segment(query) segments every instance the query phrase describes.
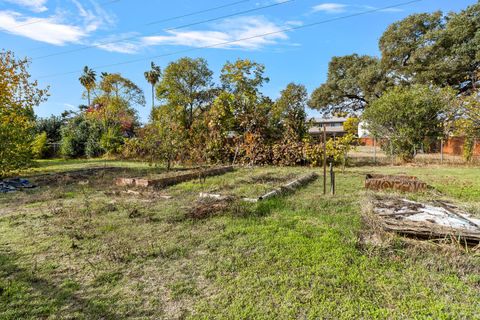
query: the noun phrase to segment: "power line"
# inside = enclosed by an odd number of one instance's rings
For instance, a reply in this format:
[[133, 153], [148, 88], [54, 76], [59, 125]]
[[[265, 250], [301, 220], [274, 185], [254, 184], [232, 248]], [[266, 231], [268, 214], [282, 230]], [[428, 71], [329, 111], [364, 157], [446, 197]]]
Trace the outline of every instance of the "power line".
[[104, 46], [110, 44], [118, 43], [142, 37], [154, 36], [159, 34], [162, 32], [176, 30], [185, 28], [206, 23], [220, 20], [253, 12], [267, 9], [287, 4], [298, 0], [284, 0], [286, 1], [279, 2], [272, 4], [255, 8], [242, 11], [231, 14], [221, 16], [191, 23], [182, 25], [143, 35], [139, 36], [137, 35], [115, 40], [104, 42], [73, 49], [67, 50], [45, 55], [32, 58], [32, 60], [38, 60], [71, 53]]
[[[214, 11], [225, 8], [231, 7], [240, 4], [252, 1], [250, 0], [240, 0], [242, 1], [237, 1], [218, 6], [198, 11], [191, 12], [186, 14], [172, 17], [154, 21], [144, 24], [147, 26], [172, 21], [183, 18], [197, 15]], [[41, 46], [29, 50], [32, 51], [36, 51], [44, 48], [48, 48], [51, 46]], [[127, 39], [120, 39], [122, 40], [117, 40], [120, 41], [124, 41]], [[113, 0], [116, 1], [121, 1], [119, 0]], [[103, 45], [105, 44], [100, 44]], [[41, 58], [43, 57], [38, 57]]]
[[[14, 26], [9, 29], [14, 29], [19, 28], [30, 25], [42, 22], [43, 22], [47, 19], [37, 19], [29, 22], [17, 25]], [[112, 0], [110, 1], [106, 1], [97, 5], [102, 6], [103, 6], [115, 3], [120, 2], [120, 0]]]
[[[229, 41], [227, 41], [210, 45], [187, 49], [168, 53], [154, 56], [147, 57], [116, 63], [106, 65], [94, 66], [93, 69], [99, 69], [130, 64], [148, 60], [151, 60], [174, 55], [187, 53], [204, 49], [213, 48], [250, 40], [271, 35], [292, 31], [313, 27], [324, 24], [337, 21], [345, 20], [356, 17], [370, 14], [400, 7], [424, 1], [425, 0], [412, 0], [394, 5], [377, 8], [356, 13], [339, 17], [319, 21], [308, 24], [286, 28], [271, 32]], [[72, 74], [76, 74], [82, 72], [79, 70], [54, 74], [38, 77], [41, 79], [57, 77]]]
[[238, 1], [215, 7], [190, 13], [173, 17], [160, 20], [153, 21], [146, 24], [147, 25], [152, 25], [171, 21], [183, 18], [192, 16], [217, 10], [237, 5], [243, 3], [249, 2], [252, 0], [241, 0], [243, 1]]

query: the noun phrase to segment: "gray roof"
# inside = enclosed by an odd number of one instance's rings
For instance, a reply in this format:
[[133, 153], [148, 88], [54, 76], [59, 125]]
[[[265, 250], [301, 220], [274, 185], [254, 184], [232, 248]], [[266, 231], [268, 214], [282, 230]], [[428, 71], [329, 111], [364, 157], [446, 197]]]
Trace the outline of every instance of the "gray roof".
[[315, 118], [311, 118], [310, 120], [316, 123], [341, 123], [345, 122], [348, 118], [338, 117], [325, 118], [313, 117]]
[[[329, 133], [344, 133], [346, 132], [343, 127], [326, 127], [326, 132]], [[309, 129], [309, 133], [312, 134], [321, 134], [323, 131], [323, 127], [312, 127]]]

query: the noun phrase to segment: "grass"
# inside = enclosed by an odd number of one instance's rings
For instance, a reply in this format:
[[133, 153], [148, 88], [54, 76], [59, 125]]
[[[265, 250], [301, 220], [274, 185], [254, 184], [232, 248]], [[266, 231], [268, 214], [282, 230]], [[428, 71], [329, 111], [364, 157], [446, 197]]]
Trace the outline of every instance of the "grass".
[[[257, 196], [295, 176], [313, 171], [309, 168], [264, 168], [244, 169], [209, 179], [203, 184], [197, 181], [186, 182], [154, 193], [125, 194], [111, 182], [119, 173], [113, 172], [91, 177], [88, 184], [61, 180], [31, 191], [0, 196], [0, 319], [68, 318], [73, 319], [183, 319], [293, 319], [349, 319], [353, 318], [404, 319], [471, 319], [480, 318], [480, 256], [457, 247], [410, 240], [395, 236], [379, 246], [362, 241], [362, 235], [370, 227], [360, 218], [366, 193], [361, 189], [365, 172], [402, 173], [420, 176], [438, 191], [414, 196], [426, 199], [441, 196], [473, 208], [480, 200], [480, 169], [471, 167], [370, 167], [348, 168], [337, 176], [337, 197], [322, 196], [322, 181], [318, 180], [293, 195], [260, 203], [234, 206], [230, 211], [202, 220], [186, 219], [185, 214], [202, 191], [246, 197]], [[41, 163], [30, 175], [59, 172], [102, 165], [104, 161], [72, 162], [49, 161]], [[160, 174], [164, 171], [140, 163], [108, 162], [107, 166], [125, 167], [123, 174]], [[167, 200], [159, 195], [173, 196]]]

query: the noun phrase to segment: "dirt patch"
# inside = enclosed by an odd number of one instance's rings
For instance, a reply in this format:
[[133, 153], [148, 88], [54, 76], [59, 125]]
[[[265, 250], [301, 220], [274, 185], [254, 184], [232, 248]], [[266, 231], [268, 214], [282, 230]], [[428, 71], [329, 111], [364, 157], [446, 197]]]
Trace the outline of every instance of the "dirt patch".
[[87, 182], [93, 179], [98, 179], [103, 177], [108, 174], [113, 174], [124, 173], [127, 171], [125, 168], [117, 167], [95, 167], [91, 168], [57, 173], [53, 173], [34, 176], [30, 179], [40, 186], [53, 185], [62, 185], [75, 184], [81, 182]]
[[377, 191], [390, 189], [405, 192], [419, 192], [428, 190], [428, 185], [424, 182], [413, 176], [393, 175], [389, 175], [367, 174], [365, 182], [365, 188], [368, 189]]

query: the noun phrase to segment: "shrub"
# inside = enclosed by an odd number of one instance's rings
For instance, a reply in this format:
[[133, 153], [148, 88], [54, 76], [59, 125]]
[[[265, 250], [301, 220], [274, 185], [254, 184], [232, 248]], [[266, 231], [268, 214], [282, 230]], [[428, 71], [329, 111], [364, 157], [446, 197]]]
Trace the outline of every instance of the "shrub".
[[44, 132], [42, 133], [37, 135], [34, 140], [32, 144], [32, 152], [33, 156], [35, 159], [39, 159], [43, 158], [47, 150], [47, 134], [48, 133]]
[[111, 127], [107, 129], [107, 131], [102, 134], [100, 141], [100, 146], [105, 150], [108, 155], [112, 155], [121, 153], [122, 148], [124, 141], [124, 139], [121, 132], [119, 128], [115, 127]]

